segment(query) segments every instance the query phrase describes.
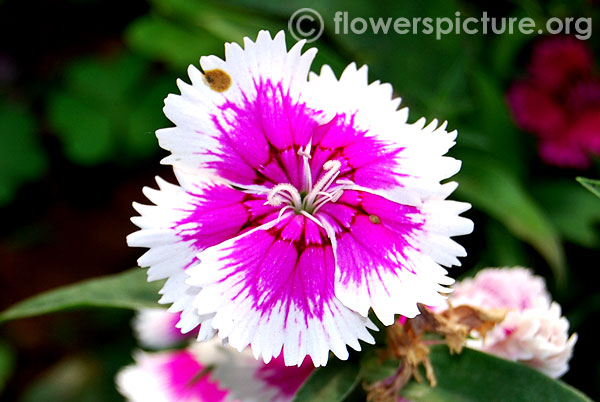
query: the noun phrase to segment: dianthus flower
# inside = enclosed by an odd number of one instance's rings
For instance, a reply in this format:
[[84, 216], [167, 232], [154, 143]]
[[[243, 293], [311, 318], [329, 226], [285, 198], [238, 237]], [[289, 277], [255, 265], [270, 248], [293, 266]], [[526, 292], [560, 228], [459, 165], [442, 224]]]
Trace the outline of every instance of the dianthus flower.
[[192, 66], [187, 70], [192, 84], [177, 81], [182, 95], [169, 95], [165, 101], [165, 114], [176, 126], [156, 131], [161, 146], [172, 153], [163, 162], [173, 165], [179, 186], [158, 179], [159, 190], [143, 189], [155, 206], [133, 205], [141, 215], [132, 219], [142, 229], [128, 236], [128, 245], [151, 248], [138, 261], [148, 269], [149, 280], [166, 279], [161, 303], [172, 303], [171, 312], [182, 312], [178, 325], [184, 333], [200, 326], [198, 340], [210, 339], [215, 334], [240, 351], [250, 346], [254, 356], [268, 362], [282, 353], [285, 365], [301, 365], [308, 354], [315, 366], [326, 365], [330, 351], [343, 360], [348, 357], [347, 345], [360, 351], [359, 341], [375, 342], [368, 329], [377, 329], [367, 316], [371, 308], [384, 325], [392, 325], [396, 314], [412, 317], [418, 314], [417, 302], [433, 306], [444, 302], [445, 286], [453, 283], [443, 266], [459, 265], [457, 257], [466, 255], [465, 250], [449, 237], [472, 232], [472, 222], [458, 215], [469, 208], [468, 204], [446, 200], [457, 184], [440, 182], [458, 172], [461, 162], [443, 155], [455, 144], [456, 132], [448, 132], [434, 120], [426, 127], [424, 119], [408, 125], [408, 109], [398, 109], [401, 100], [392, 96], [392, 86], [377, 81], [369, 84], [366, 67], [347, 66], [339, 80], [328, 66], [307, 78], [316, 48], [301, 53], [302, 41], [287, 51], [283, 31], [273, 38], [263, 30], [254, 43], [246, 37], [243, 48], [236, 44], [225, 44], [225, 61], [213, 55], [199, 59], [203, 72]]
[[[116, 378], [118, 390], [131, 402], [219, 402], [223, 401], [288, 402], [292, 400], [295, 393], [315, 369], [309, 357], [299, 366], [285, 366], [282, 357], [273, 359], [267, 364], [255, 359], [247, 349], [240, 353], [230, 347], [221, 345], [216, 338], [209, 342], [195, 343], [185, 349], [159, 352], [135, 352], [134, 363], [120, 370]], [[159, 336], [167, 334], [167, 339], [172, 339], [172, 333], [179, 332], [171, 318], [177, 315], [158, 309], [138, 311], [133, 323], [137, 340], [143, 347], [149, 343], [149, 335], [141, 329], [153, 329], [157, 331], [150, 343], [154, 347], [159, 341]]]
[[196, 354], [190, 350], [178, 350], [152, 353], [139, 352], [134, 355], [135, 363], [124, 368], [117, 374], [116, 382], [119, 392], [130, 402], [219, 402], [227, 400], [228, 391], [222, 388], [217, 381], [212, 378], [209, 372], [204, 372], [208, 366], [197, 358]]
[[502, 309], [507, 311], [505, 319], [487, 334], [484, 339], [469, 340], [468, 346], [511, 360], [521, 362], [537, 369], [554, 378], [560, 377], [569, 369], [568, 362], [572, 355], [577, 338], [576, 333], [568, 337], [569, 323], [561, 314], [560, 306], [551, 300], [543, 279], [532, 274], [529, 270], [522, 268], [504, 268], [500, 269], [484, 269], [471, 279], [466, 279], [454, 285], [454, 290], [449, 299], [452, 306], [469, 305], [483, 308]]

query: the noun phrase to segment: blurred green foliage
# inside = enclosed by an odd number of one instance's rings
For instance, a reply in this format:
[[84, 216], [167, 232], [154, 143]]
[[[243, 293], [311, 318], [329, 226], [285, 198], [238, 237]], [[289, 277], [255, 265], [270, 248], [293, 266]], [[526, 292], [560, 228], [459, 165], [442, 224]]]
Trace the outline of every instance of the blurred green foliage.
[[13, 200], [16, 191], [22, 183], [39, 179], [44, 173], [47, 161], [37, 136], [37, 123], [34, 115], [28, 111], [26, 107], [15, 103], [0, 100], [0, 207], [7, 204]]
[[7, 341], [0, 340], [0, 394], [1, 394], [7, 382], [10, 378], [13, 372], [15, 364], [15, 358], [14, 351], [11, 345], [6, 342]]
[[64, 71], [64, 85], [48, 97], [48, 115], [52, 126], [64, 145], [64, 151], [67, 157], [77, 164], [88, 165], [128, 158], [138, 158], [150, 155], [156, 152], [156, 143], [154, 131], [166, 125], [167, 121], [160, 112], [165, 94], [173, 91], [175, 87], [172, 77], [151, 74], [149, 61], [125, 51], [107, 59], [83, 59], [72, 62]]
[[102, 401], [101, 396], [95, 396], [89, 392], [94, 390], [93, 386], [99, 370], [97, 363], [80, 356], [78, 357], [69, 357], [61, 361], [41, 376], [27, 392], [24, 396], [22, 402], [58, 401], [65, 402], [71, 402], [79, 401], [83, 402]]

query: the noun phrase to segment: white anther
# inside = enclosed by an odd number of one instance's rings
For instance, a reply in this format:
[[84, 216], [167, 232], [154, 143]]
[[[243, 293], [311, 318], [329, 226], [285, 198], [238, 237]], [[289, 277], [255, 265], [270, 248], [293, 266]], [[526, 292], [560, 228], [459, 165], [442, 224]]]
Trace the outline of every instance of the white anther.
[[288, 183], [283, 183], [277, 185], [271, 189], [267, 196], [267, 204], [274, 206], [279, 206], [286, 202], [290, 203], [295, 209], [299, 209], [301, 207], [302, 203], [301, 197], [297, 189], [292, 185]]
[[341, 167], [341, 162], [338, 160], [334, 159], [332, 160], [328, 160], [328, 161], [324, 163], [323, 168], [326, 170], [334, 170], [334, 172], [337, 172]]

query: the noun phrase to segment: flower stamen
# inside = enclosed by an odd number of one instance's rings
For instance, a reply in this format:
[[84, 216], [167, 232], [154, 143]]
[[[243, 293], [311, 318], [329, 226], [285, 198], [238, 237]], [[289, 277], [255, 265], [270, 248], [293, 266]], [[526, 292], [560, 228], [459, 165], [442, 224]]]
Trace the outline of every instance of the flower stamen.
[[313, 213], [316, 213], [322, 206], [328, 202], [336, 202], [340, 199], [343, 194], [344, 187], [342, 185], [334, 191], [330, 192], [322, 192], [318, 193], [323, 197], [317, 199], [314, 205], [313, 209]]
[[306, 211], [302, 210], [300, 213], [304, 216], [316, 223], [319, 226], [323, 228], [325, 228], [324, 225], [311, 214]]
[[[269, 191], [265, 205], [271, 205], [277, 207], [287, 203], [283, 210], [293, 209], [296, 214], [301, 214], [305, 216], [314, 214], [324, 205], [329, 202], [335, 202], [339, 200], [342, 195], [344, 190], [353, 185], [352, 181], [343, 179], [339, 180], [333, 188], [330, 188], [339, 176], [342, 164], [339, 160], [329, 160], [322, 165], [325, 172], [313, 188], [310, 167], [308, 160], [311, 158], [310, 153], [311, 142], [304, 148], [300, 148], [298, 152], [304, 159], [304, 184], [308, 193], [303, 197], [296, 187], [289, 183], [282, 183], [275, 186]], [[280, 218], [283, 212], [280, 212]]]
[[323, 168], [326, 172], [320, 180], [316, 184], [305, 198], [303, 203], [303, 207], [310, 212], [312, 212], [315, 201], [318, 195], [323, 192], [327, 190], [336, 179], [340, 172], [341, 166], [341, 162], [335, 159], [327, 161], [323, 164]]
[[277, 185], [270, 190], [267, 196], [267, 200], [265, 204], [271, 205], [276, 207], [281, 205], [286, 202], [293, 207], [296, 212], [300, 210], [302, 206], [302, 199], [300, 194], [296, 188], [291, 184], [287, 183], [283, 183]]
[[312, 143], [312, 138], [303, 150], [301, 146], [297, 153], [297, 154], [303, 157], [303, 171], [304, 175], [303, 179], [304, 183], [304, 188], [306, 191], [310, 191], [312, 187], [312, 173], [310, 168], [309, 159], [311, 159], [311, 155], [310, 155]]
[[290, 205], [288, 205], [281, 209], [278, 215], [277, 219], [277, 223], [279, 223], [280, 222], [285, 211], [287, 211], [289, 209], [293, 209], [295, 208]]

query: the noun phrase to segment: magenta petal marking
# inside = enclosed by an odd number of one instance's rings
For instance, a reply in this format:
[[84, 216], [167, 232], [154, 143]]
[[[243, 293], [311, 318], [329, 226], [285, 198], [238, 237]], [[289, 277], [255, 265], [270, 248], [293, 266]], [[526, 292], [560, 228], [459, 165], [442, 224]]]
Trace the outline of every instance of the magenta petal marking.
[[182, 401], [188, 399], [193, 399], [218, 402], [224, 400], [228, 392], [218, 388], [217, 383], [211, 380], [208, 374], [200, 378], [197, 378], [204, 368], [196, 359], [193, 354], [187, 351], [179, 351], [170, 356], [168, 361], [164, 363], [161, 368], [167, 376], [168, 380], [169, 390], [172, 395], [174, 400]]
[[[285, 314], [287, 322], [292, 304], [304, 314], [304, 319], [306, 326], [310, 318], [322, 319], [326, 305], [332, 298], [334, 293], [334, 262], [333, 253], [325, 232], [310, 220], [300, 215], [295, 215], [291, 218], [284, 219], [276, 226], [266, 231], [257, 231], [236, 241], [229, 249], [229, 254], [225, 259], [229, 262], [223, 269], [232, 269], [227, 278], [242, 273], [242, 280], [255, 309], [265, 316], [278, 306]], [[241, 297], [242, 291], [235, 297]]]
[[318, 124], [317, 119], [322, 113], [292, 99], [289, 93], [285, 92], [281, 83], [277, 84], [267, 80], [256, 83], [256, 96], [243, 95], [240, 102], [227, 101], [220, 107], [221, 113], [211, 117], [220, 134], [218, 138], [220, 145], [218, 150], [206, 151], [216, 159], [206, 165], [216, 170], [219, 175], [240, 185], [263, 184], [271, 186], [281, 183], [290, 183], [298, 189], [303, 189], [303, 160], [297, 153], [312, 141], [311, 159], [310, 163], [313, 183], [322, 173], [322, 167], [325, 162], [335, 159], [341, 163], [340, 178], [350, 179], [360, 186], [377, 189], [385, 189], [400, 185], [398, 179], [401, 175], [396, 158], [403, 150], [380, 140], [355, 126], [355, 116], [337, 115], [325, 124]]
[[356, 130], [354, 127], [354, 116], [352, 116], [347, 120], [345, 114], [338, 114], [328, 123], [320, 127], [319, 129], [321, 136], [318, 143], [321, 147], [333, 149], [343, 148], [355, 142], [364, 137], [365, 132]]
[[265, 204], [265, 199], [262, 197], [255, 199], [249, 199], [243, 202], [243, 204], [247, 209], [250, 215], [250, 220], [255, 220], [263, 217], [276, 211], [271, 205]]
[[[282, 183], [291, 182], [291, 178], [288, 178], [288, 173], [282, 167], [276, 159], [271, 159], [267, 164], [259, 168], [260, 173], [269, 181], [272, 183]], [[296, 159], [294, 155], [294, 163]]]
[[342, 227], [348, 229], [350, 228], [352, 224], [357, 213], [356, 208], [346, 205], [341, 202], [336, 203], [338, 204], [326, 204], [322, 209], [323, 212], [334, 218], [337, 223]]
[[295, 186], [297, 189], [301, 188], [301, 179], [300, 175], [301, 169], [301, 158], [299, 158], [296, 150], [292, 149], [287, 149], [282, 151], [280, 155], [280, 160], [282, 165], [287, 173], [288, 180], [283, 180], [278, 183], [283, 183], [288, 182]]
[[323, 164], [324, 164], [329, 160], [334, 159], [333, 156], [335, 151], [328, 148], [324, 148], [317, 146], [312, 153], [312, 157], [310, 161], [310, 168], [312, 175], [313, 182], [315, 182], [320, 175], [322, 171]]
[[249, 195], [225, 185], [212, 185], [203, 189], [200, 194], [193, 194], [195, 201], [190, 205], [187, 216], [174, 224], [173, 228], [181, 239], [185, 241], [192, 241], [195, 248], [199, 251], [222, 242], [260, 225], [260, 220], [277, 210], [270, 205], [266, 205], [264, 196]]
[[424, 223], [417, 208], [396, 203], [379, 196], [364, 192], [345, 191], [344, 195], [347, 200], [354, 201], [360, 196], [360, 203], [354, 208], [355, 214], [350, 219], [349, 206], [342, 204], [344, 197], [337, 203], [324, 206], [321, 211], [328, 221], [334, 223], [337, 235], [337, 265], [340, 270], [342, 283], [347, 284], [351, 282], [369, 286], [367, 277], [375, 271], [375, 277], [382, 278], [380, 270], [394, 274], [400, 271], [414, 272], [405, 262], [407, 258], [406, 250], [414, 248], [409, 241], [415, 232], [421, 229]]
[[340, 114], [326, 124], [318, 128], [315, 132], [319, 134], [320, 139], [313, 142], [316, 146], [311, 164], [313, 174], [316, 178], [321, 172], [321, 166], [327, 160], [336, 159], [342, 164], [340, 178], [348, 179], [360, 186], [375, 189], [388, 189], [401, 185], [399, 178], [406, 176], [398, 171], [400, 171], [397, 159], [401, 154], [402, 148], [378, 139], [364, 130], [360, 130], [355, 127], [354, 116], [347, 116]]
[[[316, 112], [307, 108], [305, 104], [292, 99], [289, 93], [284, 90], [282, 84], [262, 80], [256, 83], [256, 96], [242, 95], [242, 103], [226, 102], [220, 106], [221, 114], [212, 116], [212, 121], [221, 134], [218, 139], [221, 145], [219, 150], [208, 152], [217, 159], [208, 163], [208, 167], [215, 169], [221, 176], [241, 185], [270, 183], [275, 184], [288, 181], [297, 186], [301, 183], [298, 180], [298, 161], [297, 150], [307, 144], [318, 124], [315, 119]], [[283, 171], [289, 180], [281, 180]], [[279, 168], [270, 165], [277, 163]]]

